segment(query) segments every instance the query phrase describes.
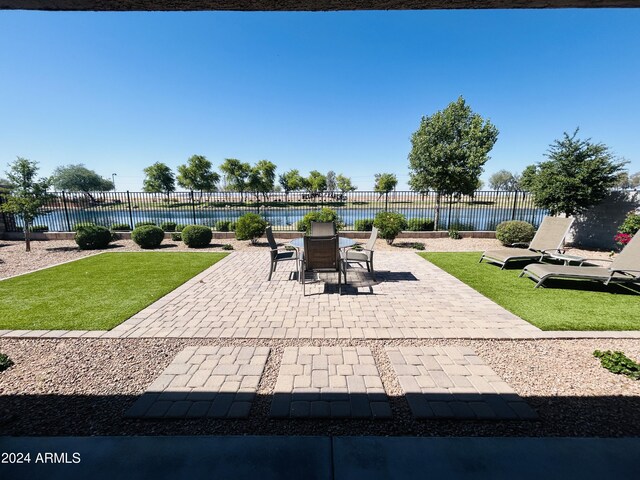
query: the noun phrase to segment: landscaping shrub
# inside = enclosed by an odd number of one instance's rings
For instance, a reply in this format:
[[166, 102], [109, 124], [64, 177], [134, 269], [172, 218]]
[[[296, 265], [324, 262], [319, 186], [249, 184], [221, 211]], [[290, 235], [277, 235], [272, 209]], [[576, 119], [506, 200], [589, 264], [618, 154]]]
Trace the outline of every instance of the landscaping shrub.
[[536, 231], [535, 227], [531, 223], [515, 220], [513, 221], [506, 221], [499, 224], [496, 228], [496, 238], [504, 245], [509, 245], [519, 243], [523, 243], [528, 244], [534, 236]]
[[160, 227], [163, 231], [168, 232], [175, 232], [176, 230], [177, 224], [176, 222], [168, 221], [169, 222], [165, 222], [161, 223]]
[[210, 244], [212, 237], [212, 231], [210, 227], [199, 225], [188, 225], [181, 231], [182, 241], [190, 248], [200, 248], [208, 246]]
[[321, 210], [309, 212], [298, 223], [298, 231], [310, 232], [310, 228], [311, 222], [335, 222], [336, 226], [336, 230], [340, 230], [344, 225], [335, 210], [327, 208], [322, 208]]
[[613, 373], [625, 375], [635, 380], [640, 380], [640, 364], [630, 359], [622, 351], [606, 351], [604, 352], [597, 350], [592, 354], [596, 357], [600, 359], [602, 366]]
[[627, 234], [632, 236], [636, 234], [640, 228], [640, 214], [634, 212], [630, 212], [626, 217], [622, 225], [618, 228], [618, 232]]
[[362, 219], [358, 220], [355, 220], [354, 225], [354, 230], [357, 231], [371, 231], [373, 227], [373, 224], [374, 220], [372, 219]]
[[72, 226], [74, 232], [81, 228], [88, 227], [97, 226], [95, 223], [91, 222], [79, 222], [75, 224]]
[[178, 231], [179, 232], [171, 232], [171, 240], [174, 241], [182, 241], [182, 233]]
[[144, 222], [139, 222], [135, 224], [135, 228], [141, 227], [144, 226], [157, 226], [155, 222], [149, 221], [142, 221]]
[[180, 232], [188, 225], [184, 224], [177, 224], [175, 230], [176, 232]]
[[472, 223], [467, 223], [459, 221], [454, 221], [449, 225], [449, 229], [454, 229], [460, 231], [474, 231], [476, 226]]
[[407, 230], [412, 231], [434, 231], [434, 221], [428, 218], [422, 219], [416, 218], [412, 218], [407, 221]]
[[234, 249], [233, 245], [229, 244], [225, 244], [220, 247], [224, 250], [234, 250]]
[[74, 239], [80, 249], [87, 250], [99, 249], [106, 248], [113, 238], [110, 230], [105, 227], [93, 225], [82, 227], [77, 229]]
[[258, 238], [262, 236], [266, 232], [267, 223], [260, 215], [253, 213], [246, 213], [239, 218], [236, 225], [235, 235], [238, 240], [250, 240], [252, 244], [255, 244]]
[[45, 225], [33, 225], [30, 227], [30, 231], [32, 232], [36, 232], [40, 233], [47, 232], [49, 231], [49, 227]]
[[159, 227], [152, 225], [144, 225], [138, 226], [132, 231], [131, 237], [134, 242], [144, 249], [153, 249], [159, 247], [164, 237], [164, 231]]
[[11, 367], [14, 363], [6, 354], [0, 353], [0, 371], [3, 371]]
[[220, 220], [215, 223], [215, 229], [220, 232], [227, 232], [231, 231], [232, 227], [232, 222], [228, 220]]
[[449, 238], [457, 240], [461, 239], [462, 237], [457, 229], [453, 228], [451, 228], [448, 230], [448, 234]]
[[413, 244], [413, 248], [417, 250], [425, 250], [425, 244], [421, 242], [417, 242]]
[[374, 219], [374, 226], [378, 229], [378, 233], [380, 237], [386, 240], [387, 244], [391, 245], [399, 233], [407, 227], [407, 222], [405, 216], [401, 214], [392, 212], [379, 212]]
[[111, 230], [116, 231], [130, 231], [131, 229], [129, 224], [121, 223], [111, 224]]

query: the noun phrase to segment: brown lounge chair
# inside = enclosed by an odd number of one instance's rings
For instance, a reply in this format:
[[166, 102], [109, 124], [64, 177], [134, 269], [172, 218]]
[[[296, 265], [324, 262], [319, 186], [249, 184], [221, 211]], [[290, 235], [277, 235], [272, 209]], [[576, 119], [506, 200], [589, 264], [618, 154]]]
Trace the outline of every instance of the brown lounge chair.
[[546, 216], [543, 220], [530, 244], [527, 248], [520, 248], [508, 247], [484, 252], [479, 261], [485, 260], [489, 262], [499, 264], [503, 270], [509, 261], [522, 261], [526, 260], [539, 261], [548, 253], [554, 252], [561, 253], [564, 240], [573, 221], [573, 218], [555, 217]]
[[591, 280], [600, 281], [606, 285], [610, 283], [635, 282], [640, 284], [640, 230], [625, 247], [621, 253], [614, 259], [609, 267], [595, 266], [573, 266], [546, 264], [541, 263], [528, 265], [521, 272], [520, 277], [527, 276], [537, 281], [535, 288], [539, 287], [545, 281], [550, 278], [557, 278]]

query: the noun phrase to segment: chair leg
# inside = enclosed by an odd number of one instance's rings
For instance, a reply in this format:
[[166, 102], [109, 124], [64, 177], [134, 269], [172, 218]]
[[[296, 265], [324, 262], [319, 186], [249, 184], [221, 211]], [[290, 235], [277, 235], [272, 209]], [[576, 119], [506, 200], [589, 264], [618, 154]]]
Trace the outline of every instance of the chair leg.
[[275, 269], [275, 263], [272, 261], [270, 265], [270, 268], [268, 277], [268, 281], [270, 281], [272, 277], [272, 274]]
[[371, 272], [373, 280], [376, 280], [375, 276], [375, 272], [373, 264], [373, 258], [371, 258], [369, 262], [370, 266], [370, 270], [369, 271]]

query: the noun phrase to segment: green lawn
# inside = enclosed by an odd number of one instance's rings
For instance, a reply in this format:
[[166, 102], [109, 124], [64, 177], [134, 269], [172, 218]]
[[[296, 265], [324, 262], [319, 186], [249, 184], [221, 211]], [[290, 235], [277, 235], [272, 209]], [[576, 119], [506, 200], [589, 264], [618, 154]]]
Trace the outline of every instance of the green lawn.
[[633, 290], [620, 286], [605, 286], [598, 282], [563, 280], [547, 280], [544, 287], [534, 289], [535, 282], [527, 278], [518, 278], [523, 265], [503, 270], [497, 266], [484, 262], [479, 265], [480, 252], [464, 253], [420, 253], [421, 256], [473, 288], [482, 294], [521, 318], [544, 330], [640, 330], [640, 287]]
[[225, 257], [226, 253], [183, 253], [146, 252], [142, 253], [106, 253], [6, 280], [0, 282], [0, 329], [59, 330], [106, 330], [111, 329], [163, 296]]

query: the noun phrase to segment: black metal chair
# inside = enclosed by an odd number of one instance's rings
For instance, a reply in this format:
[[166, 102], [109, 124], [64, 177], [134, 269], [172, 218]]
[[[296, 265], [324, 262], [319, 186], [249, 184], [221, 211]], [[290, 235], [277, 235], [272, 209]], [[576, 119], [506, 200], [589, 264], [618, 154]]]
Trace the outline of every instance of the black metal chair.
[[273, 272], [275, 272], [278, 262], [283, 261], [296, 260], [296, 269], [299, 270], [298, 260], [299, 259], [297, 250], [280, 250], [274, 238], [271, 225], [266, 228], [266, 234], [270, 249], [270, 266], [268, 278], [269, 282], [271, 280]]
[[340, 295], [341, 293], [341, 277], [343, 272], [344, 266], [339, 250], [339, 240], [337, 235], [332, 236], [320, 237], [304, 236], [304, 251], [302, 256], [300, 272], [302, 277], [303, 289], [303, 295], [306, 295], [305, 282], [306, 284], [306, 272], [309, 271], [316, 273], [325, 272], [338, 272], [338, 287]]

